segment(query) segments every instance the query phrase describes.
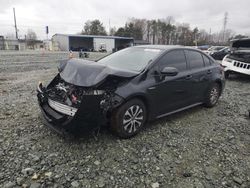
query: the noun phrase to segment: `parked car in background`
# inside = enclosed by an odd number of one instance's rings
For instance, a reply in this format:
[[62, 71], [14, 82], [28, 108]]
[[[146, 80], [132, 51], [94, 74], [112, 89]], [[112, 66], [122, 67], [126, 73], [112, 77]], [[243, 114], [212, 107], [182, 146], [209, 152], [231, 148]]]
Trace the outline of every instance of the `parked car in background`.
[[105, 43], [101, 43], [98, 51], [101, 52], [107, 52], [106, 45]]
[[205, 51], [204, 52], [210, 55], [211, 53], [216, 52], [220, 50], [221, 50], [227, 46], [212, 46]]
[[195, 46], [196, 48], [200, 50], [205, 51], [209, 49], [210, 45], [203, 45], [201, 46]]
[[246, 38], [248, 39], [240, 39], [231, 41], [231, 53], [224, 57], [224, 58], [222, 62], [222, 65], [224, 68], [226, 78], [228, 78], [230, 74], [234, 73], [238, 73], [248, 75], [250, 75], [250, 38]]
[[215, 106], [223, 90], [225, 81], [222, 67], [209, 56], [201, 51], [192, 48], [177, 46], [153, 45], [146, 45], [127, 48], [114, 53], [103, 58], [96, 62], [79, 59], [72, 59], [62, 65], [59, 72], [55, 78], [45, 87], [40, 83], [37, 90], [38, 101], [46, 124], [59, 132], [63, 130], [77, 130], [83, 127], [86, 131], [96, 128], [106, 122], [110, 122], [110, 129], [117, 135], [122, 138], [128, 138], [137, 134], [144, 126], [147, 121], [159, 118], [199, 105], [203, 104], [208, 107]]
[[222, 60], [226, 55], [230, 53], [230, 48], [229, 47], [225, 47], [221, 49], [222, 50], [210, 52], [209, 55], [210, 55], [216, 60]]

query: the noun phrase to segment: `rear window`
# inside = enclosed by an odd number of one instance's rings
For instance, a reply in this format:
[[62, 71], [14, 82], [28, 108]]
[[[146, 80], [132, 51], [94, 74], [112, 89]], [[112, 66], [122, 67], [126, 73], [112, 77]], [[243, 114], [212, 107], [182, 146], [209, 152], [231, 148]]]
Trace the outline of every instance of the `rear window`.
[[201, 53], [194, 51], [190, 50], [186, 50], [187, 59], [190, 65], [191, 70], [192, 69], [195, 69], [204, 67], [204, 64], [203, 59]]

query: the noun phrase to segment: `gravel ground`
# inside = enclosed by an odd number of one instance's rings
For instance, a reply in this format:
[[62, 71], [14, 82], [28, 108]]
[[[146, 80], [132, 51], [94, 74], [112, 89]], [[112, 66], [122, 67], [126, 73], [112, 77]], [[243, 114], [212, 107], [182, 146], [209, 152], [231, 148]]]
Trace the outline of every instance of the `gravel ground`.
[[[59, 136], [43, 125], [39, 116], [40, 113], [36, 97], [36, 85], [39, 80], [47, 82], [57, 73], [58, 60], [66, 59], [69, 54], [61, 52], [56, 53], [32, 52], [0, 52], [0, 180], [0, 187], [29, 187], [33, 188], [44, 187], [150, 187], [154, 188], [161, 187], [196, 187], [201, 188], [206, 187], [250, 187], [250, 120], [247, 116], [247, 111], [250, 107], [250, 78], [236, 76], [227, 81], [224, 93], [216, 107], [208, 109], [201, 106], [149, 123], [145, 130], [135, 137], [127, 140], [121, 140], [111, 134], [107, 129], [103, 128], [98, 135], [92, 135], [76, 139], [66, 139]], [[90, 58], [94, 59], [104, 54], [91, 53]]]

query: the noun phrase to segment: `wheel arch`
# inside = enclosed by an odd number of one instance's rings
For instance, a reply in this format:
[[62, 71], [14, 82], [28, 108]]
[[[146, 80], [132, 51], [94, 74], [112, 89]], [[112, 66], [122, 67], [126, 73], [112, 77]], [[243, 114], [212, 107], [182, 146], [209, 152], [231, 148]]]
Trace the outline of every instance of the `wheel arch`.
[[148, 99], [147, 98], [144, 94], [135, 94], [133, 95], [132, 95], [126, 98], [127, 99], [123, 102], [125, 102], [129, 101], [133, 99], [137, 99], [141, 100], [144, 104], [146, 109], [146, 114], [147, 120], [151, 119], [151, 112], [150, 108], [151, 110], [150, 106], [151, 106]]
[[219, 85], [220, 89], [220, 96], [222, 94], [223, 86], [223, 84], [221, 80], [220, 79], [216, 79], [214, 83], [217, 83]]

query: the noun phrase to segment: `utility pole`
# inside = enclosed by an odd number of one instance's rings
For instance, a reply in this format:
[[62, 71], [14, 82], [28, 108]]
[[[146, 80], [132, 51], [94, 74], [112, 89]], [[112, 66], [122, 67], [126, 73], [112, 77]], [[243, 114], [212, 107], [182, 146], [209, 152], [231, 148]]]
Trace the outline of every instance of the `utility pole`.
[[18, 31], [16, 21], [15, 8], [13, 8], [14, 17], [15, 31], [16, 35], [16, 39], [18, 39]]
[[47, 41], [49, 38], [48, 37], [49, 31], [49, 27], [47, 26], [45, 27], [46, 31]]
[[225, 12], [224, 16], [223, 25], [223, 42], [225, 42], [225, 37], [226, 27], [228, 19], [228, 12]]
[[212, 42], [212, 37], [211, 33], [212, 31], [210, 27], [209, 34], [209, 44], [213, 43]]
[[109, 35], [111, 35], [111, 29], [110, 18], [109, 21]]

